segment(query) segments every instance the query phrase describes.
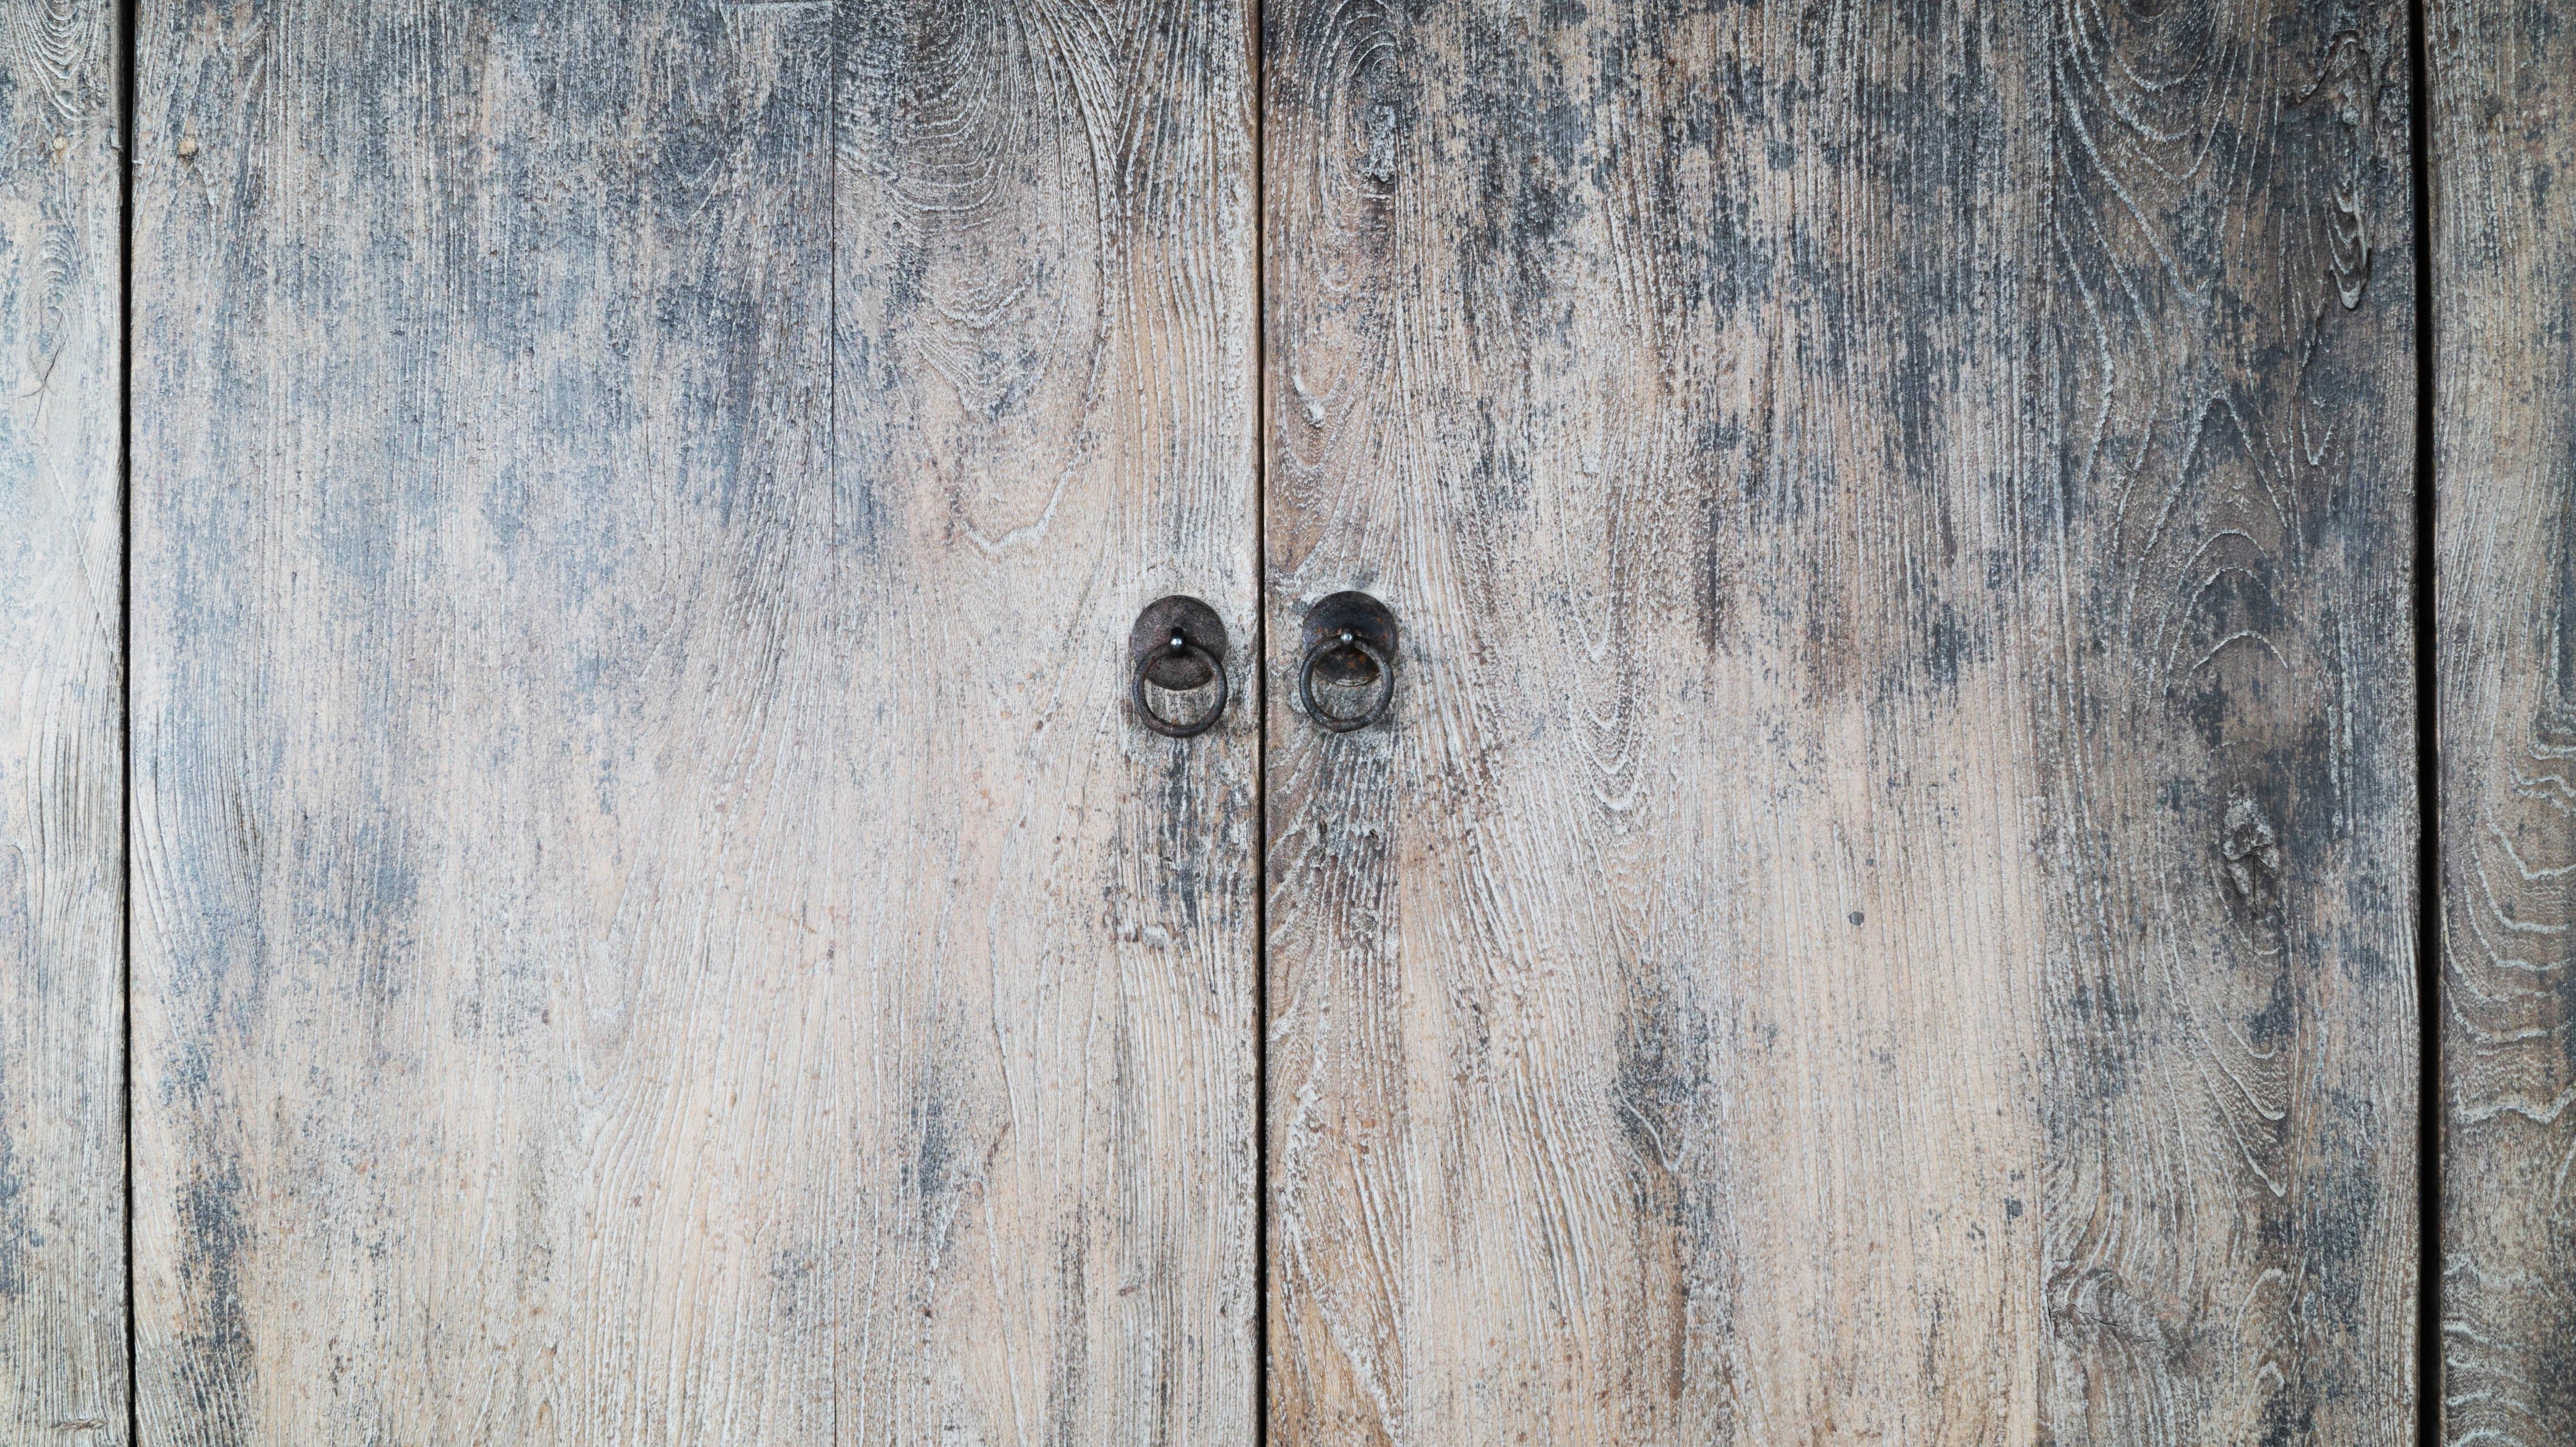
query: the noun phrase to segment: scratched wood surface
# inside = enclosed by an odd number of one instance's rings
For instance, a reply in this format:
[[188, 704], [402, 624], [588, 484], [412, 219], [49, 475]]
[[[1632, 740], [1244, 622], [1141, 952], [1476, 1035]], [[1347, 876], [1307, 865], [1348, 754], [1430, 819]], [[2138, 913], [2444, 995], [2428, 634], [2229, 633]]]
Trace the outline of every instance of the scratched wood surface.
[[2435, 581], [2442, 866], [2442, 1351], [2445, 1442], [2511, 1447], [2566, 1443], [2576, 1431], [2576, 951], [2569, 942], [2576, 915], [2576, 579], [2576, 193], [2576, 26], [2545, 5], [2443, 2], [2426, 11], [2436, 456]]
[[140, 18], [134, 415], [137, 1395], [151, 1443], [1242, 1443], [1253, 1413], [1253, 729], [1250, 709], [1193, 743], [1152, 738], [1124, 715], [1129, 620], [1161, 592], [1200, 594], [1247, 639], [1255, 622], [1250, 37], [1241, 10], [1205, 4], [527, 4], [146, 0]]
[[120, 430], [121, 245], [119, 102], [122, 62], [115, 7], [101, 0], [24, 0], [0, 8], [0, 1442], [95, 1447], [126, 1440], [122, 907], [123, 887]]
[[1267, 600], [1273, 699], [1285, 699], [1302, 609], [1344, 586], [1383, 597], [1406, 627], [1392, 721], [1337, 738], [1273, 703], [1268, 820], [1272, 1419], [1283, 1444], [2408, 1442], [2413, 1434], [2416, 1035], [2410, 584], [2414, 436], [2406, 14], [2400, 6], [1603, 5], [1277, 0], [1266, 11]]

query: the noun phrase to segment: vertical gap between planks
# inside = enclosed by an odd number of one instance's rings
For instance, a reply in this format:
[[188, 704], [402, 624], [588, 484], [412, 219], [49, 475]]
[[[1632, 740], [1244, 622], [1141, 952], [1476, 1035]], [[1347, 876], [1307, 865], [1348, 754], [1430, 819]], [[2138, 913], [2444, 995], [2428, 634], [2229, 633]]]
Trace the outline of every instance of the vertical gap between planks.
[[[841, 475], [838, 463], [839, 246], [841, 215], [838, 203], [838, 181], [841, 168], [840, 131], [840, 84], [843, 64], [841, 11], [835, 3], [825, 15], [826, 78], [824, 132], [826, 156], [827, 268], [826, 396], [823, 404], [827, 461], [826, 496], [827, 539], [837, 538], [841, 524]], [[827, 1417], [832, 1447], [839, 1447], [842, 1442], [842, 1381], [839, 1332], [827, 1326], [824, 1332], [829, 1378]], [[830, 1310], [839, 1310], [839, 1251], [824, 1249], [825, 1297]], [[826, 1035], [826, 1070], [833, 1060], [830, 1035]], [[827, 985], [827, 998], [837, 998], [836, 988]]]
[[1255, 367], [1253, 557], [1254, 600], [1251, 675], [1255, 741], [1254, 916], [1255, 939], [1252, 1001], [1254, 1092], [1253, 1139], [1254, 1251], [1252, 1438], [1255, 1447], [1268, 1447], [1270, 1376], [1269, 1328], [1271, 1281], [1269, 1238], [1269, 937], [1267, 927], [1268, 802], [1267, 729], [1268, 670], [1267, 477], [1270, 441], [1267, 347], [1269, 308], [1266, 172], [1267, 59], [1265, 0], [1247, 0], [1249, 24], [1247, 39], [1251, 98], [1254, 307], [1253, 363]]
[[2436, 587], [2435, 306], [2431, 197], [2428, 0], [2411, 0], [2409, 57], [2411, 200], [2414, 218], [2416, 417], [2414, 484], [2413, 618], [2416, 713], [2418, 840], [2417, 944], [2419, 1057], [2417, 1126], [2418, 1172], [2418, 1289], [2416, 1329], [2416, 1433], [2419, 1444], [2443, 1441], [2441, 1298], [2442, 1283], [2441, 996], [2442, 983], [2439, 728]]
[[135, 1233], [133, 961], [134, 929], [134, 759], [132, 639], [135, 470], [133, 464], [134, 271], [134, 179], [138, 155], [135, 128], [140, 0], [116, 0], [110, 43], [116, 50], [109, 69], [117, 84], [114, 154], [119, 168], [118, 443], [119, 524], [117, 681], [119, 717], [119, 860], [120, 1077], [118, 1087], [122, 1150], [122, 1231], [125, 1260], [124, 1322], [126, 1351], [125, 1420], [128, 1447], [139, 1443], [138, 1256]]

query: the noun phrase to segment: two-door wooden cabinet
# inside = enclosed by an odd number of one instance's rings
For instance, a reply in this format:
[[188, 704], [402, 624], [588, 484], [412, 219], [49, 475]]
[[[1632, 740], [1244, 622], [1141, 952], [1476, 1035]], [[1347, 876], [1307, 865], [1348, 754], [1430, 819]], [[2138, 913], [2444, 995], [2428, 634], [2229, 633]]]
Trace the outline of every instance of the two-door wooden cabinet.
[[2576, 17], [2488, 0], [1810, 0], [0, 0], [0, 1445], [579, 1444], [583, 1447], [1554, 1447], [2576, 1444]]

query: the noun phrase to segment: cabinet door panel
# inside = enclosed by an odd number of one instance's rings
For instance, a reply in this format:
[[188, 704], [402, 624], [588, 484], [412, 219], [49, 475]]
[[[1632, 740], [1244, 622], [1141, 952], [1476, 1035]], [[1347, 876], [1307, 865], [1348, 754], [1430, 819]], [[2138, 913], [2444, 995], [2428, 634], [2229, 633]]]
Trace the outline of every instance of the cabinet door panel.
[[1160, 593], [1204, 596], [1248, 639], [1255, 623], [1248, 20], [1228, 4], [514, 4], [147, 0], [140, 19], [134, 421], [137, 1330], [143, 1434], [152, 1442], [1242, 1442], [1252, 1421], [1254, 737], [1250, 710], [1187, 744], [1147, 735], [1126, 717], [1128, 622]]
[[2446, 2], [2427, 8], [2428, 150], [2435, 357], [2435, 562], [2443, 979], [2440, 1244], [2444, 1441], [2510, 1447], [2564, 1441], [2576, 1427], [2576, 952], [2569, 939], [2576, 912], [2576, 536], [2576, 196], [2576, 30], [2547, 8]]
[[2406, 19], [2402, 6], [1397, 5], [1278, 0], [1265, 14], [1269, 676], [1286, 700], [1303, 609], [1343, 587], [1381, 596], [1406, 629], [1391, 722], [1340, 736], [1271, 708], [1267, 845], [1272, 1422], [1291, 1444], [2409, 1440], [2416, 1303], [2415, 787], [2409, 618], [2414, 456]]

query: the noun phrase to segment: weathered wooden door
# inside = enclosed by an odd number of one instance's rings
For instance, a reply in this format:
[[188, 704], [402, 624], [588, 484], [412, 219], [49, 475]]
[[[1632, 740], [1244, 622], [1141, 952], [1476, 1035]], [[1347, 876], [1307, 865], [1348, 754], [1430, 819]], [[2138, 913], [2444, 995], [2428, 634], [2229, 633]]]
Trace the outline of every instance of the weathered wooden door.
[[[1705, 5], [1501, 0], [519, 0], [11, 0], [0, 26], [0, 960], [0, 1444], [1511, 1444], [2576, 1443], [2576, 812], [2570, 416], [2576, 409], [2576, 26], [2479, 3]], [[1140, 609], [1176, 593], [1210, 604], [1229, 702], [1195, 737], [1149, 729], [1137, 683]], [[1392, 618], [1341, 643], [1349, 593]]]
[[1267, 776], [1273, 1428], [1305, 1443], [2382, 1443], [2412, 1436], [2416, 1315], [2416, 821], [2410, 609], [2415, 414], [2405, 15], [2400, 6], [1396, 5], [1273, 0], [1266, 13], [1269, 638], [1318, 590], [1380, 591], [1411, 630], [1394, 727], [1328, 740], [1273, 706]]
[[137, 24], [133, 284], [134, 1171], [136, 1402], [153, 1442], [1004, 1443], [1246, 1440], [1255, 1412], [1255, 739], [1249, 713], [1184, 746], [1127, 727], [1123, 636], [1140, 600], [1187, 590], [1255, 629], [1252, 121], [1247, 13], [1227, 5], [534, 4], [151, 1]]

